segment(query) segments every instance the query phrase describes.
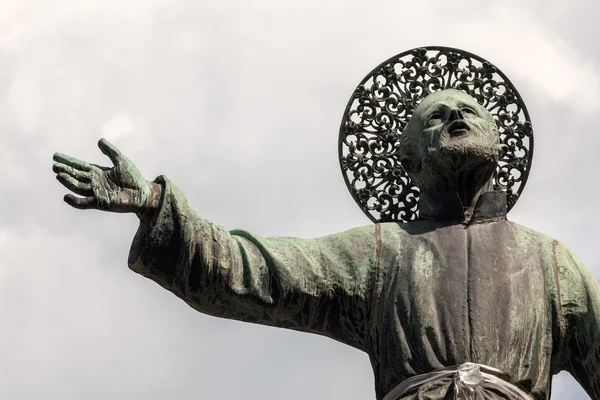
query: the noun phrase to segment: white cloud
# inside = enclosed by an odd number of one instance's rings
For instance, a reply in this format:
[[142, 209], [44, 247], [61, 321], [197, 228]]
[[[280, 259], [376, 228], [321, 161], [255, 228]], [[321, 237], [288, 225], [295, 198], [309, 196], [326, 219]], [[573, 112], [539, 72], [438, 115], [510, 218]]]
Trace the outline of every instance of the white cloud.
[[486, 16], [471, 19], [469, 23], [459, 25], [465, 35], [469, 35], [473, 47], [495, 55], [497, 65], [510, 72], [509, 79], [528, 83], [533, 86], [534, 95], [546, 97], [580, 111], [589, 112], [596, 111], [600, 105], [600, 83], [598, 69], [590, 58], [591, 54], [582, 47], [578, 47], [564, 40], [557, 31], [544, 24], [534, 10], [521, 9], [517, 11], [513, 3], [494, 3]]
[[110, 141], [113, 141], [123, 136], [131, 135], [134, 131], [134, 126], [130, 118], [125, 115], [119, 114], [114, 116], [104, 125], [103, 130], [103, 137]]

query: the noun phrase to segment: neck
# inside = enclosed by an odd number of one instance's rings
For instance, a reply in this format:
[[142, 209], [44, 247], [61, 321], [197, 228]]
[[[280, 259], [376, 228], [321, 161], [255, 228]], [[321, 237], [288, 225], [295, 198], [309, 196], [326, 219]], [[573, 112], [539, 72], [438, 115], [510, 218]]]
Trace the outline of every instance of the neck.
[[462, 214], [459, 219], [462, 219], [469, 220], [473, 214], [478, 201], [482, 194], [493, 190], [493, 185], [491, 180], [476, 191], [468, 191], [460, 192], [456, 190], [437, 191], [421, 191], [419, 197], [419, 206], [421, 210], [432, 210], [448, 208], [452, 209], [459, 204], [462, 206]]
[[444, 204], [438, 204], [446, 197], [442, 195], [450, 193], [456, 194], [462, 205], [465, 218], [469, 219], [472, 214], [481, 194], [493, 190], [493, 181], [492, 176], [495, 169], [495, 165], [480, 165], [478, 168], [456, 171], [436, 177], [431, 184], [421, 188], [420, 199], [420, 204], [427, 203], [428, 208], [444, 207]]

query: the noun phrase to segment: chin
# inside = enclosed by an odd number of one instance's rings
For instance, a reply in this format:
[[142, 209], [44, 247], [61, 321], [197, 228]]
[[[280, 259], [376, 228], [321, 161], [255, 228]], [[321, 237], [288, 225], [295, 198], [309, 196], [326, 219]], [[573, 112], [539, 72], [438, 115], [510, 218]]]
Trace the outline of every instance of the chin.
[[499, 153], [500, 147], [498, 143], [491, 144], [488, 142], [478, 141], [472, 140], [453, 140], [448, 143], [444, 143], [441, 147], [429, 150], [428, 154], [422, 159], [421, 170], [418, 174], [417, 185], [439, 180], [443, 182], [449, 181], [458, 176], [470, 180], [487, 180], [493, 174], [499, 159]]
[[500, 149], [500, 145], [496, 142], [491, 142], [480, 137], [466, 136], [461, 137], [450, 138], [442, 142], [439, 148], [429, 150], [429, 156], [433, 159], [437, 159], [445, 164], [449, 163], [456, 164], [467, 164], [485, 162], [490, 162], [497, 163], [499, 159]]
[[460, 162], [460, 164], [467, 163], [474, 163], [486, 161], [497, 163], [499, 159], [499, 150], [497, 146], [492, 147], [490, 146], [448, 146], [438, 150], [436, 156], [442, 159], [447, 159], [446, 162], [451, 162], [453, 163]]

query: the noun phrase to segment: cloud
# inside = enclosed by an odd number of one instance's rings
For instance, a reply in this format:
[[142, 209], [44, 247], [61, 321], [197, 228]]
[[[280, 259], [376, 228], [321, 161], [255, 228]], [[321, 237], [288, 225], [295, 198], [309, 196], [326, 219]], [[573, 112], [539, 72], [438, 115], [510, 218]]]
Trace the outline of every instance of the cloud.
[[[484, 17], [473, 19], [466, 24], [461, 24], [461, 28], [465, 35], [476, 32], [470, 39], [474, 47], [497, 55], [497, 65], [510, 71], [513, 80], [519, 80], [532, 85], [536, 95], [548, 97], [554, 101], [583, 112], [590, 113], [598, 110], [600, 103], [600, 82], [597, 67], [584, 47], [578, 47], [563, 39], [559, 32], [546, 25], [540, 19], [536, 8], [530, 11], [521, 9], [517, 11], [513, 3], [494, 3]], [[550, 7], [556, 11], [552, 14], [560, 13], [562, 8]]]
[[[0, 315], [5, 323], [0, 346], [1, 397], [9, 399], [150, 398], [330, 398], [363, 399], [373, 397], [373, 380], [367, 356], [325, 338], [211, 318], [199, 314], [156, 285], [126, 270], [128, 247], [137, 226], [136, 217], [72, 210], [60, 200], [65, 192], [51, 175], [51, 156], [57, 150], [104, 166], [109, 162], [95, 146], [100, 136], [108, 136], [149, 178], [166, 173], [184, 192], [193, 206], [204, 216], [229, 228], [245, 228], [261, 235], [315, 237], [369, 223], [347, 193], [337, 163], [337, 131], [347, 99], [360, 79], [379, 62], [405, 49], [428, 44], [448, 45], [476, 52], [503, 68], [528, 102], [536, 130], [536, 154], [529, 186], [511, 218], [568, 242], [596, 274], [600, 272], [592, 228], [598, 221], [595, 154], [599, 145], [593, 111], [598, 107], [598, 85], [590, 35], [566, 38], [565, 25], [596, 25], [593, 12], [579, 17], [559, 7], [559, 1], [543, 2], [542, 9], [518, 2], [488, 6], [476, 1], [366, 2], [309, 0], [304, 2], [258, 1], [53, 1], [16, 0], [3, 4], [0, 22], [0, 180], [4, 192], [0, 199]], [[561, 377], [556, 393], [571, 387]]]

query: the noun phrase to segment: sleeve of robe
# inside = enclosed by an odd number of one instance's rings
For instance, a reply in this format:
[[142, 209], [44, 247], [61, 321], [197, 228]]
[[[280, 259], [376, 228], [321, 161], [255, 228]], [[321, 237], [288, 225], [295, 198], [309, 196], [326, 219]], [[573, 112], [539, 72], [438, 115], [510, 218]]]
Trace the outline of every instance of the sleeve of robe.
[[363, 350], [367, 339], [373, 290], [375, 280], [376, 248], [375, 225], [355, 229], [342, 233], [317, 239], [279, 238], [265, 238], [240, 230], [231, 232], [204, 219], [190, 208], [183, 194], [168, 180], [161, 176], [155, 181], [164, 187], [159, 209], [151, 221], [142, 220], [131, 246], [128, 263], [132, 270], [154, 281], [180, 298], [200, 312], [214, 316], [314, 333], [321, 334]]
[[555, 267], [559, 280], [560, 302], [558, 308], [559, 319], [558, 330], [564, 330], [560, 336], [562, 339], [563, 368], [569, 371], [593, 400], [600, 400], [600, 285], [572, 251], [558, 243], [555, 248]]

